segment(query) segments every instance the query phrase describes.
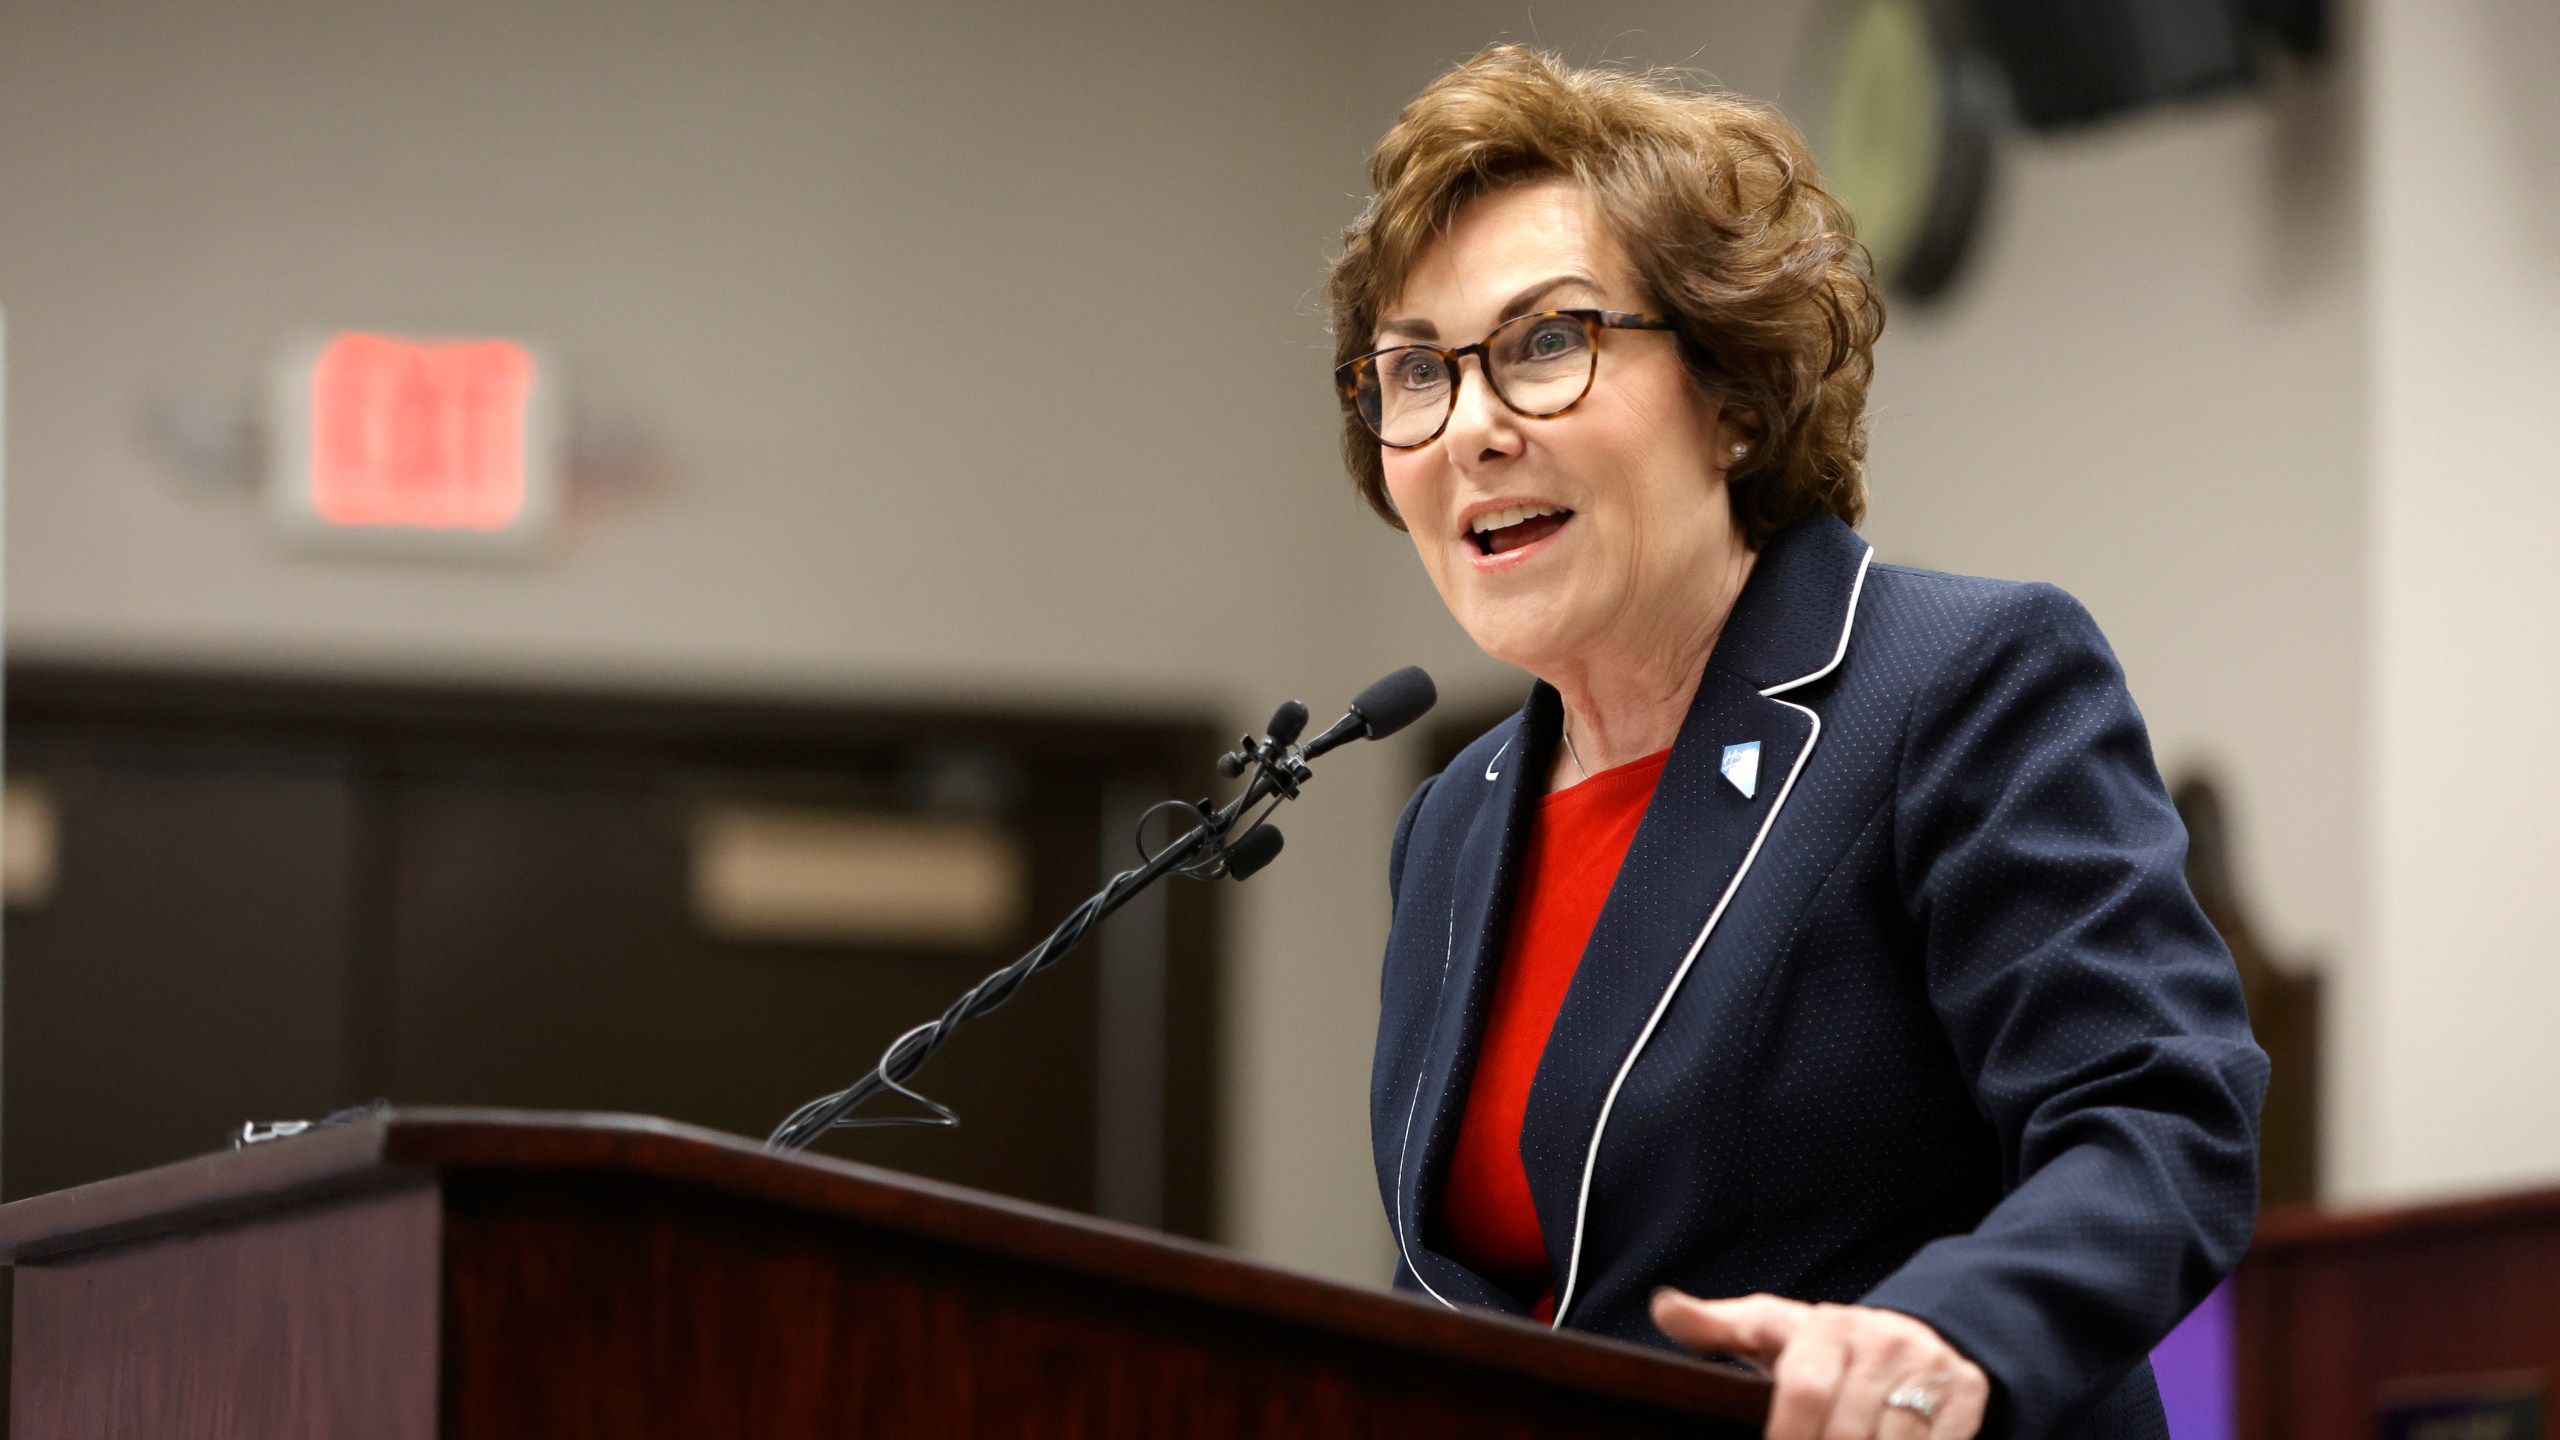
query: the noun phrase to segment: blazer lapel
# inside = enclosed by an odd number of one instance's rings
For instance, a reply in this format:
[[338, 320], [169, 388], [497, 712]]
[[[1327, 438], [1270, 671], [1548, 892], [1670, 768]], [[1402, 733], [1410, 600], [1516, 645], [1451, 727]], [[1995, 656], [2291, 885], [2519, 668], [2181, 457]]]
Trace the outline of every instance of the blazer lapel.
[[1464, 776], [1459, 783], [1484, 783], [1491, 788], [1459, 850], [1448, 922], [1448, 969], [1407, 1128], [1398, 1198], [1410, 1260], [1420, 1279], [1443, 1297], [1518, 1311], [1518, 1303], [1468, 1268], [1428, 1249], [1425, 1218], [1443, 1176], [1462, 1116], [1516, 882], [1519, 856], [1547, 760], [1560, 730], [1561, 706], [1554, 690], [1540, 683], [1522, 711], [1516, 740], [1495, 758], [1484, 777]]
[[[1520, 1149], [1559, 1290], [1558, 1327], [1577, 1298], [1589, 1178], [1617, 1086], [1674, 996], [1694, 986], [1724, 992], [1743, 977], [1697, 966], [1714, 924], [1741, 884], [1819, 730], [1795, 692], [1841, 664], [1872, 550], [1848, 526], [1825, 514], [1793, 526], [1765, 547], [1708, 664], [1657, 788], [1588, 943], [1531, 1084]], [[1521, 847], [1561, 723], [1560, 698], [1543, 682], [1533, 688], [1512, 745], [1482, 779], [1494, 789], [1478, 812], [1456, 862], [1447, 927], [1448, 969], [1406, 1129], [1396, 1197], [1407, 1259], [1424, 1285], [1442, 1298], [1519, 1312], [1519, 1301], [1424, 1243], [1426, 1199], [1437, 1194], [1463, 1110], [1514, 894]], [[1728, 767], [1727, 749], [1757, 744], [1754, 759]]]
[[1531, 1086], [1520, 1149], [1560, 1296], [1555, 1324], [1562, 1326], [1583, 1288], [1593, 1175], [1618, 1090], [1664, 1011], [1682, 994], [1718, 1013], [1742, 1013], [1733, 990], [1757, 971], [1705, 961], [1714, 928], [1742, 886], [1819, 734], [1819, 721], [1795, 692], [1830, 674], [1844, 660], [1872, 550], [1847, 525], [1825, 514], [1790, 527], [1764, 548], [1715, 648], [1670, 757], [1573, 978]]
[[[1698, 987], [1692, 959], [1703, 946], [1711, 918], [1720, 914], [1814, 730], [1803, 712], [1760, 695], [1750, 683], [1710, 664], [1575, 974], [1532, 1083], [1522, 1130], [1521, 1154], [1560, 1291], [1570, 1273], [1592, 1138], [1620, 1073], [1677, 987]], [[1724, 761], [1728, 747], [1759, 746], [1755, 765], [1728, 773]]]

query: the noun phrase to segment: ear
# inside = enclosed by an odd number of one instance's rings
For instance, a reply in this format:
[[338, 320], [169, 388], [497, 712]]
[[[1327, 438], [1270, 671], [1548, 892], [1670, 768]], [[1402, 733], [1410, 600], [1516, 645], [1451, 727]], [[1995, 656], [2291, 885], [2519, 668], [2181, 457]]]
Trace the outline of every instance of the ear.
[[1727, 392], [1710, 386], [1693, 372], [1691, 376], [1693, 403], [1710, 444], [1718, 454], [1727, 453], [1731, 444], [1739, 440], [1758, 450], [1765, 428], [1755, 410]]
[[1721, 479], [1738, 469], [1744, 469], [1759, 458], [1765, 428], [1754, 411], [1719, 395], [1702, 395], [1701, 415], [1706, 427], [1709, 455], [1717, 476]]
[[1727, 449], [1736, 442], [1746, 444], [1756, 453], [1762, 446], [1766, 430], [1758, 415], [1747, 406], [1725, 401], [1720, 406], [1717, 439], [1719, 445]]

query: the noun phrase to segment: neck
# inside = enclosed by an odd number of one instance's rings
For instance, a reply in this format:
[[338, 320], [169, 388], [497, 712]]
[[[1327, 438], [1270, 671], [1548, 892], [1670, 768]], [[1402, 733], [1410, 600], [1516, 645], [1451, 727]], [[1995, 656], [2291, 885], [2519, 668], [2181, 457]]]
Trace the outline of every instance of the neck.
[[1710, 584], [1697, 589], [1693, 603], [1673, 608], [1653, 622], [1608, 639], [1539, 674], [1561, 695], [1570, 746], [1559, 743], [1550, 773], [1550, 790], [1568, 788], [1586, 777], [1667, 749], [1676, 741], [1711, 653], [1757, 558], [1737, 543], [1717, 566]]

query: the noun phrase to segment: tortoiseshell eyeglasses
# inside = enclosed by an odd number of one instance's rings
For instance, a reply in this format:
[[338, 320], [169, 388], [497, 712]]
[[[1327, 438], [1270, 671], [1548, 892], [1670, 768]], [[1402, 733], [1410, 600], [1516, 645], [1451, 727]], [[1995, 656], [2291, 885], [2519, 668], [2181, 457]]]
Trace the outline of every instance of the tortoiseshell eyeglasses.
[[1454, 348], [1419, 343], [1387, 347], [1345, 362], [1335, 373], [1340, 394], [1382, 445], [1405, 450], [1428, 444], [1443, 432], [1454, 410], [1463, 357], [1477, 355], [1490, 391], [1511, 411], [1528, 418], [1548, 418], [1570, 410], [1588, 394], [1595, 377], [1600, 334], [1605, 329], [1672, 331], [1672, 322], [1656, 317], [1595, 309], [1567, 309], [1521, 315], [1503, 323], [1478, 343]]

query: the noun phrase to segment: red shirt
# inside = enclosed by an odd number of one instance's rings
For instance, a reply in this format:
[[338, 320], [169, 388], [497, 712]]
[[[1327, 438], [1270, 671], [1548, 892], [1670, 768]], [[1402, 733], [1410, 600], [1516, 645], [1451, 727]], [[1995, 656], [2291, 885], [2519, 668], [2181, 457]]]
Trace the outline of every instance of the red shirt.
[[1554, 1296], [1548, 1257], [1518, 1148], [1531, 1082], [1577, 966], [1668, 758], [1668, 750], [1596, 775], [1537, 801], [1508, 931], [1460, 1130], [1432, 1219], [1433, 1246], [1533, 1304], [1540, 1319], [1552, 1319]]

